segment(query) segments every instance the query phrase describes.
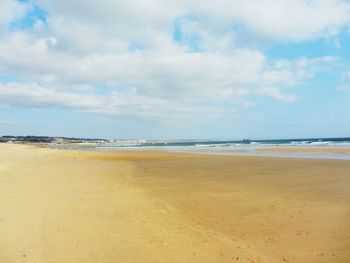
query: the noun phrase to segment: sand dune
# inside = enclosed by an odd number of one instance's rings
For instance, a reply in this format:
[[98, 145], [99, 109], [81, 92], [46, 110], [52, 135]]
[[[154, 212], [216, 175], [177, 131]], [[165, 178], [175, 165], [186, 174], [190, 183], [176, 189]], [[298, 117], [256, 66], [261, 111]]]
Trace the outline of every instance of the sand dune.
[[197, 155], [163, 152], [136, 152], [108, 153], [56, 150], [14, 145], [0, 145], [0, 262], [63, 262], [67, 263], [84, 262], [267, 262], [350, 262], [350, 161], [290, 159]]

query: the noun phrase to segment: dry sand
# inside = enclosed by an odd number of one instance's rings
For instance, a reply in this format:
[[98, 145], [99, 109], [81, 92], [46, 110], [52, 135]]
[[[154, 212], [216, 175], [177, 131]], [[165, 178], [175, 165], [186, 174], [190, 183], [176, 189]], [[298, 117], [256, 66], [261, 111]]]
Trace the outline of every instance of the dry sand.
[[216, 156], [159, 152], [137, 152], [107, 153], [42, 149], [26, 146], [0, 145], [0, 262], [8, 263], [27, 262], [43, 263], [168, 262], [263, 262], [350, 263], [350, 161], [303, 159], [287, 159], [251, 157]]

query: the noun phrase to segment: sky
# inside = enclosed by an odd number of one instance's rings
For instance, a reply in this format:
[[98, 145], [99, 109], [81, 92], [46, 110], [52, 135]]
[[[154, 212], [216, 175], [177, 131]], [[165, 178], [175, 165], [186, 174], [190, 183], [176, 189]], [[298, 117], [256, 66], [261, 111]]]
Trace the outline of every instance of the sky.
[[122, 0], [0, 0], [0, 135], [40, 135], [101, 138], [172, 139], [215, 139], [228, 140], [248, 138], [253, 139], [330, 137], [350, 137], [350, 1], [346, 0], [201, 0]]

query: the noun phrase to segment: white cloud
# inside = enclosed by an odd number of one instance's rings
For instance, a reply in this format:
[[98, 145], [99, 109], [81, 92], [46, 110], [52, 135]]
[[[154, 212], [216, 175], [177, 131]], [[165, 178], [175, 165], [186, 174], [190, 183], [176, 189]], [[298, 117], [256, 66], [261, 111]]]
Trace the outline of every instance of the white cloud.
[[[234, 101], [240, 97], [238, 90], [246, 90], [250, 93], [254, 93], [254, 90], [272, 86], [281, 88], [281, 95], [284, 87], [293, 86], [306, 79], [310, 78], [317, 72], [321, 70], [323, 65], [333, 61], [334, 57], [324, 57], [312, 59], [305, 58], [293, 60], [280, 60], [271, 65], [262, 53], [245, 49], [234, 48], [230, 53], [211, 52], [195, 53], [188, 53], [184, 50], [175, 46], [170, 50], [149, 50], [121, 53], [90, 53], [85, 55], [75, 54], [55, 49], [56, 38], [33, 38], [24, 33], [14, 33], [0, 44], [0, 69], [8, 74], [18, 74], [25, 80], [40, 83], [45, 86], [58, 88], [100, 84], [106, 85], [113, 89], [125, 89], [136, 90], [140, 95], [157, 98], [170, 98], [177, 99], [189, 97], [195, 97], [199, 99], [205, 99]], [[273, 94], [273, 98], [283, 98]]]
[[[330, 63], [335, 58], [325, 57], [313, 59], [286, 60], [278, 61], [272, 65], [267, 64], [265, 58], [262, 54], [245, 50], [236, 50], [229, 58], [219, 54], [191, 54], [181, 52], [167, 55], [167, 60], [162, 59], [165, 54], [160, 53], [132, 53], [127, 57], [107, 57], [69, 58], [72, 63], [67, 64], [56, 61], [53, 69], [44, 65], [52, 65], [47, 61], [40, 61], [35, 65], [30, 64], [26, 66], [36, 69], [28, 77], [37, 81], [32, 83], [12, 83], [0, 84], [0, 103], [32, 108], [53, 106], [73, 109], [85, 112], [103, 114], [113, 116], [127, 116], [147, 118], [155, 118], [164, 120], [196, 118], [206, 115], [206, 119], [219, 118], [231, 111], [235, 111], [239, 107], [251, 107], [255, 104], [250, 99], [250, 95], [261, 95], [288, 102], [292, 102], [297, 99], [296, 95], [285, 90], [293, 87], [306, 79], [311, 78], [321, 69], [320, 65], [325, 62]], [[103, 79], [107, 89], [105, 94], [97, 94], [94, 90], [93, 85], [73, 83], [103, 83]], [[23, 70], [23, 75], [30, 70], [15, 67], [11, 70]], [[40, 74], [36, 76], [34, 72], [42, 72], [47, 79]], [[70, 72], [76, 73], [70, 76]]]
[[[298, 41], [335, 35], [349, 22], [349, 2], [337, 0], [306, 1], [302, 0], [276, 1], [269, 0], [253, 1], [231, 1], [221, 0], [215, 4], [211, 1], [197, 1], [143, 0], [119, 1], [105, 0], [97, 1], [37, 0], [33, 2], [48, 12], [47, 25], [38, 21], [32, 29], [7, 33], [0, 38], [0, 71], [19, 80], [15, 83], [0, 84], [0, 103], [26, 107], [44, 107], [53, 106], [117, 116], [123, 115], [158, 118], [168, 118], [169, 114], [177, 118], [193, 117], [203, 114], [219, 117], [228, 110], [253, 104], [250, 95], [259, 95], [290, 102], [297, 99], [293, 88], [335, 62], [333, 57], [306, 58], [272, 61], [261, 52], [237, 44], [241, 28], [256, 38], [264, 38], [276, 41]], [[4, 9], [4, 22], [0, 22], [2, 28], [24, 12], [24, 5], [16, 3], [13, 12], [11, 8]], [[173, 33], [175, 23], [179, 28], [184, 41], [173, 41]], [[190, 52], [196, 43], [202, 52]], [[102, 86], [109, 89], [104, 95], [99, 90]], [[7, 7], [11, 1], [6, 0], [0, 4]]]
[[257, 89], [256, 93], [266, 95], [274, 98], [278, 100], [284, 101], [291, 102], [295, 101], [297, 99], [296, 95], [292, 94], [285, 94], [281, 92], [281, 90], [275, 87], [267, 87], [265, 88]]
[[[50, 21], [58, 30], [62, 32], [62, 25], [70, 24], [74, 30], [84, 27], [101, 34], [108, 35], [131, 42], [140, 40], [146, 44], [156, 44], [153, 40], [158, 34], [171, 34], [174, 21], [186, 17], [193, 17], [197, 28], [201, 28], [215, 35], [219, 34], [226, 35], [241, 26], [252, 34], [269, 39], [280, 41], [299, 41], [339, 34], [340, 30], [350, 22], [350, 3], [345, 0], [256, 0], [220, 0], [215, 2], [208, 0], [201, 1], [191, 0], [180, 0], [176, 1], [166, 0], [146, 0], [116, 1], [112, 0], [92, 1], [78, 0], [74, 1], [60, 0], [37, 0], [36, 2], [47, 10], [53, 15]], [[65, 26], [64, 29], [70, 31], [70, 27]]]
[[95, 105], [96, 107], [103, 102], [96, 97], [97, 96], [81, 95], [65, 92], [59, 92], [53, 89], [45, 88], [33, 83], [31, 84], [8, 83], [4, 84], [0, 84], [0, 102], [2, 103], [14, 105], [19, 106], [30, 107], [59, 106], [78, 108], [84, 109], [86, 107], [91, 108]]
[[216, 118], [222, 116], [223, 110], [210, 106], [200, 107], [195, 99], [185, 99], [181, 101], [175, 101], [171, 99], [159, 98], [152, 98], [147, 96], [143, 96], [135, 92], [130, 91], [126, 93], [111, 92], [108, 96], [104, 96], [93, 94], [81, 94], [69, 91], [62, 91], [43, 87], [34, 83], [27, 84], [19, 83], [9, 83], [5, 84], [0, 84], [0, 103], [15, 106], [32, 108], [32, 109], [44, 107], [60, 107], [73, 109], [83, 112], [108, 115], [111, 116], [125, 116], [137, 118], [154, 118], [166, 120], [189, 119], [200, 116], [206, 116], [206, 119]]
[[298, 41], [312, 39], [337, 34], [341, 28], [349, 23], [350, 19], [350, 5], [348, 1], [342, 0], [282, 0], [278, 1], [270, 0], [263, 0], [230, 1], [222, 0], [213, 5], [208, 0], [203, 5], [203, 10], [212, 21], [217, 21], [217, 18], [223, 24], [237, 24], [243, 26], [254, 34], [267, 38], [279, 41]]

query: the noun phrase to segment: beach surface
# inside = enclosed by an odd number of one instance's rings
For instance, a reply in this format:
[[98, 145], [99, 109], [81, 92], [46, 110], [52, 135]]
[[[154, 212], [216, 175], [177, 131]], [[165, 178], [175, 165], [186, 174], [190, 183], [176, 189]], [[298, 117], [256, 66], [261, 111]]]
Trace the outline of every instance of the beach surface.
[[326, 153], [345, 154], [350, 154], [350, 147], [279, 147], [269, 148], [267, 147], [263, 149], [257, 149], [257, 151], [274, 152], [282, 152], [289, 153], [287, 152], [302, 153]]
[[342, 160], [299, 159], [211, 155], [154, 151], [116, 152], [80, 151], [59, 150], [19, 145], [0, 144], [0, 262], [10, 263], [25, 262], [41, 263], [144, 262], [205, 262], [252, 262], [350, 263], [350, 161]]

